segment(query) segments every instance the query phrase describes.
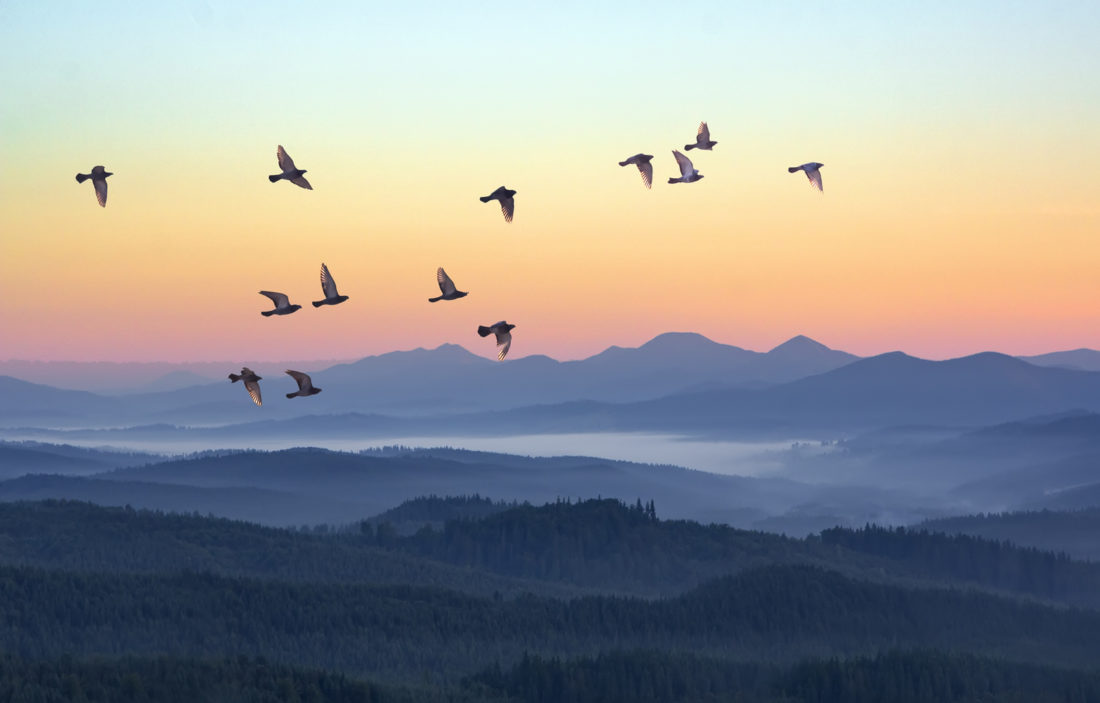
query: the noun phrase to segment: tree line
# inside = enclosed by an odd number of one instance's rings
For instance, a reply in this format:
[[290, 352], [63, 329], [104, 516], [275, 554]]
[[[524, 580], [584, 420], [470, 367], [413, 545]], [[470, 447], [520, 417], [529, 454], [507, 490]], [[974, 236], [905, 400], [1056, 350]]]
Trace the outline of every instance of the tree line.
[[896, 650], [869, 657], [812, 659], [788, 666], [744, 662], [736, 663], [697, 656], [646, 651], [614, 651], [590, 657], [564, 659], [527, 654], [510, 667], [491, 666], [460, 681], [443, 685], [420, 682], [381, 684], [318, 669], [285, 666], [260, 658], [241, 656], [199, 659], [187, 657], [60, 658], [33, 660], [0, 654], [0, 699], [10, 703], [104, 703], [123, 700], [138, 703], [182, 703], [230, 701], [237, 703], [574, 703], [788, 703], [917, 703], [1088, 703], [1100, 699], [1100, 673], [1010, 663], [989, 658], [925, 650], [905, 651]]

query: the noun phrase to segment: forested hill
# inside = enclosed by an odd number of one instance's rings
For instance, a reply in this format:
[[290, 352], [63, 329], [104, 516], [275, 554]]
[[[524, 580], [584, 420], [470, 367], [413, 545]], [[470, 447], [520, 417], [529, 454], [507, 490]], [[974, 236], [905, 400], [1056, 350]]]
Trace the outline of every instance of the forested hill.
[[910, 529], [867, 526], [862, 529], [833, 528], [821, 532], [821, 543], [873, 556], [914, 575], [919, 574], [928, 579], [949, 579], [973, 583], [1013, 592], [1079, 604], [1097, 605], [1097, 590], [1100, 586], [1100, 564], [1072, 560], [1065, 553], [1055, 553], [972, 536]]
[[[406, 538], [394, 538], [384, 524], [373, 533], [374, 542], [389, 549], [512, 576], [555, 581], [645, 595], [677, 594], [707, 578], [773, 563], [816, 562], [818, 552], [807, 542], [769, 533], [742, 530], [723, 525], [704, 525], [691, 521], [658, 519], [654, 503], [627, 505], [612, 499], [596, 499], [577, 502], [559, 501], [541, 506], [523, 505], [495, 513], [478, 520], [449, 520], [441, 530], [423, 530]], [[372, 538], [368, 527], [363, 537]]]
[[352, 534], [339, 535], [322, 526], [309, 532], [266, 527], [241, 521], [187, 514], [171, 514], [127, 508], [107, 508], [79, 502], [50, 500], [38, 502], [0, 503], [0, 563], [87, 572], [129, 573], [202, 572], [311, 583], [415, 584], [446, 587], [479, 594], [514, 594], [533, 592], [549, 595], [574, 595], [585, 591], [570, 586], [524, 580], [459, 567], [375, 546], [375, 540]]
[[408, 500], [363, 522], [376, 527], [387, 522], [397, 534], [405, 536], [413, 534], [424, 527], [441, 528], [447, 521], [477, 519], [518, 506], [517, 502], [494, 501], [478, 495], [445, 497], [437, 496], [433, 494]]
[[184, 570], [302, 582], [410, 584], [450, 588], [473, 594], [510, 596], [527, 591], [556, 596], [607, 593], [655, 596], [676, 594], [716, 577], [766, 565], [803, 563], [838, 570], [849, 575], [904, 584], [975, 586], [1012, 594], [1089, 607], [1100, 607], [1100, 565], [977, 538], [868, 527], [861, 530], [832, 530], [800, 541], [772, 534], [678, 520], [659, 520], [653, 503], [629, 506], [610, 499], [500, 509], [471, 498], [417, 501], [398, 508], [394, 515], [430, 516], [434, 505], [444, 512], [498, 510], [478, 519], [449, 520], [439, 530], [425, 529], [404, 537], [388, 522], [365, 522], [341, 529], [321, 528], [307, 532], [263, 527], [237, 521], [54, 501], [0, 504], [0, 563], [100, 572], [159, 573]]
[[872, 526], [857, 530], [836, 528], [802, 540], [719, 525], [703, 525], [691, 521], [658, 519], [653, 504], [628, 506], [613, 500], [592, 500], [573, 503], [562, 501], [541, 506], [520, 506], [476, 520], [450, 520], [441, 531], [424, 530], [408, 538], [395, 538], [382, 527], [374, 536], [375, 543], [395, 550], [512, 576], [651, 594], [669, 594], [688, 588], [706, 578], [766, 564], [810, 563], [855, 574], [885, 576], [928, 583], [966, 584], [1079, 605], [1100, 607], [1100, 564], [1074, 561], [1065, 556], [978, 538]]
[[0, 698], [13, 703], [107, 703], [122, 701], [141, 703], [215, 703], [309, 701], [315, 703], [427, 703], [445, 700], [441, 692], [403, 689], [354, 680], [341, 674], [276, 664], [263, 659], [238, 656], [221, 658], [155, 657], [90, 658], [79, 659], [68, 656], [45, 659], [29, 659], [10, 655], [0, 655]]
[[1058, 511], [1050, 510], [1021, 511], [972, 515], [929, 520], [917, 525], [918, 529], [956, 534], [967, 534], [994, 540], [999, 540], [1050, 551], [1063, 551], [1075, 558], [1100, 562], [1100, 506], [1082, 509]]
[[5, 650], [33, 658], [158, 653], [182, 656], [221, 657], [240, 654], [389, 680], [413, 680], [427, 672], [452, 680], [495, 664], [509, 665], [526, 653], [573, 657], [624, 648], [705, 654], [733, 660], [792, 662], [812, 656], [870, 654], [894, 647], [925, 647], [999, 656], [1022, 661], [1086, 668], [1095, 666], [1100, 644], [1100, 613], [1026, 603], [972, 591], [913, 589], [854, 580], [812, 566], [772, 566], [713, 581], [675, 598], [654, 601], [603, 596], [564, 601], [531, 596], [509, 600], [464, 596], [450, 590], [393, 586], [296, 584], [195, 574], [153, 575], [67, 573], [0, 566], [0, 621], [7, 624], [0, 636]]
[[740, 663], [683, 654], [614, 651], [594, 657], [561, 659], [528, 655], [509, 668], [493, 666], [454, 685], [381, 685], [327, 672], [277, 664], [264, 659], [239, 656], [218, 659], [177, 657], [26, 660], [9, 656], [0, 656], [0, 689], [6, 700], [87, 703], [94, 701], [145, 701], [161, 703], [194, 703], [198, 701], [229, 701], [337, 703], [546, 703], [550, 701], [575, 701], [583, 703], [725, 703], [732, 700], [753, 703], [883, 703], [883, 691], [889, 691], [891, 703], [971, 703], [982, 700], [1003, 703], [1085, 703], [1100, 699], [1100, 673], [1068, 670], [1058, 667], [1016, 664], [977, 656], [918, 650], [841, 660], [809, 660], [792, 666]]
[[972, 703], [979, 700], [1001, 703], [1062, 703], [1100, 700], [1100, 673], [1089, 673], [993, 660], [981, 657], [920, 650], [907, 652], [892, 651], [878, 656], [807, 661], [792, 667], [766, 667], [749, 663], [735, 664], [687, 655], [671, 655], [648, 652], [616, 652], [593, 658], [563, 660], [527, 656], [509, 671], [491, 670], [472, 678], [466, 688], [484, 696], [505, 693], [508, 701], [539, 703], [550, 700], [614, 703], [716, 703], [734, 700], [759, 703]]

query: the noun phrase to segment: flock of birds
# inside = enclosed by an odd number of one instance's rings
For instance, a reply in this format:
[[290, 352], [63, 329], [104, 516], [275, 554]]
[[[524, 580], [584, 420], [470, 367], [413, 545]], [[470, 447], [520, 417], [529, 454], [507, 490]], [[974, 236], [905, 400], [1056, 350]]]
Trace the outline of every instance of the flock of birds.
[[[680, 177], [667, 179], [669, 184], [694, 182], [703, 178], [690, 159], [678, 150], [671, 151], [681, 173]], [[646, 189], [651, 189], [653, 177], [652, 155], [638, 153], [618, 163], [621, 167], [636, 165]], [[820, 169], [824, 164], [817, 162], [810, 162], [787, 168], [790, 173], [801, 171], [805, 172], [811, 185], [819, 191], [823, 191], [823, 187]], [[684, 146], [685, 151], [696, 149], [710, 151], [718, 143], [711, 139], [708, 125], [705, 121], [700, 123], [695, 142]], [[505, 213], [507, 221], [511, 221], [511, 209]], [[513, 195], [515, 191], [506, 191]], [[483, 203], [488, 198], [482, 198]]]
[[[280, 144], [276, 153], [280, 173], [267, 176], [272, 184], [284, 179], [306, 190], [313, 190], [305, 176], [306, 170], [298, 167]], [[477, 332], [482, 338], [494, 335], [498, 350], [498, 360], [503, 361], [509, 351], [512, 339], [511, 332], [516, 326], [503, 320], [488, 326], [478, 325]], [[345, 302], [350, 297], [339, 294], [334, 280], [327, 266], [321, 263], [320, 280], [324, 299], [311, 302], [315, 308], [324, 305], [335, 305]], [[107, 178], [114, 174], [98, 164], [87, 174], [76, 174], [78, 184], [91, 179], [99, 206], [105, 207], [107, 199]], [[498, 200], [505, 221], [510, 223], [514, 216], [516, 191], [501, 185], [487, 196], [479, 197], [482, 203]], [[259, 382], [263, 378], [244, 366], [239, 374], [229, 373], [228, 378], [233, 383], [241, 381], [253, 402], [258, 406], [263, 405]], [[690, 159], [678, 150], [672, 150], [673, 155], [680, 171], [680, 177], [667, 179], [669, 184], [696, 182], [703, 178]], [[301, 309], [301, 305], [291, 304], [287, 295], [281, 292], [258, 291], [272, 301], [274, 309], [261, 311], [262, 316], [289, 315]], [[622, 167], [636, 165], [646, 189], [651, 189], [653, 177], [652, 155], [638, 153], [618, 163]], [[459, 291], [441, 266], [437, 271], [437, 282], [441, 295], [427, 299], [431, 302], [456, 300], [466, 296], [467, 292]], [[313, 386], [310, 376], [300, 371], [285, 370], [298, 384], [298, 391], [286, 394], [286, 398], [305, 397], [320, 393], [322, 389]], [[825, 164], [809, 162], [787, 168], [791, 174], [803, 170], [813, 188], [823, 191], [820, 169]], [[694, 149], [709, 151], [718, 143], [711, 139], [708, 124], [704, 121], [699, 126], [695, 142], [684, 146], [685, 152]]]

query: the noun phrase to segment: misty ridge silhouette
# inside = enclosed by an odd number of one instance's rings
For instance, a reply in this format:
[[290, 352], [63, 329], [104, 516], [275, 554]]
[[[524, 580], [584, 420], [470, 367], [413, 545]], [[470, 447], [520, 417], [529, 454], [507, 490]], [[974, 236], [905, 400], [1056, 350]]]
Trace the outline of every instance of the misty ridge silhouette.
[[[268, 403], [259, 415], [239, 403], [239, 395], [215, 382], [157, 391], [166, 374], [195, 374], [185, 366], [172, 371], [156, 366], [149, 390], [135, 389], [122, 364], [118, 370], [122, 387], [109, 394], [62, 389], [0, 375], [0, 422], [7, 426], [112, 427], [156, 422], [211, 425], [286, 419], [311, 415], [359, 413], [385, 415], [415, 431], [433, 433], [493, 426], [506, 432], [545, 431], [553, 422], [570, 431], [621, 429], [712, 433], [716, 431], [851, 431], [914, 423], [981, 426], [1074, 409], [1100, 411], [1100, 377], [1088, 367], [1093, 355], [1086, 350], [1046, 355], [1025, 360], [991, 352], [942, 361], [929, 361], [894, 352], [863, 359], [799, 335], [764, 353], [715, 342], [695, 333], [665, 333], [636, 348], [611, 347], [586, 359], [562, 362], [538, 355], [510, 359], [508, 364], [495, 364], [456, 345], [392, 352], [345, 363], [254, 364], [257, 374], [273, 379], [286, 368], [307, 368], [315, 386], [341, 389], [317, 396], [297, 407]], [[59, 364], [59, 377], [102, 376], [102, 367]], [[31, 375], [16, 363], [13, 369], [42, 380], [50, 378], [49, 364]], [[506, 397], [483, 393], [486, 387], [507, 387]], [[507, 409], [523, 410], [508, 417], [496, 414]], [[293, 384], [285, 384], [284, 394], [298, 390]], [[205, 374], [217, 367], [199, 366]]]

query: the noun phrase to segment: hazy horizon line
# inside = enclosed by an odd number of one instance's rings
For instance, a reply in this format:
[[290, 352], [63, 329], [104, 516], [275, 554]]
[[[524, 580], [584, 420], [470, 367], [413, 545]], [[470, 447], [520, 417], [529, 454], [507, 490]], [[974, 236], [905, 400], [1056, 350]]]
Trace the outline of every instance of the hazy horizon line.
[[[336, 358], [251, 358], [244, 361], [224, 359], [191, 359], [187, 360], [145, 359], [110, 360], [106, 359], [37, 359], [15, 358], [0, 359], [0, 364], [49, 364], [158, 365], [179, 365], [200, 364], [236, 366], [242, 364], [282, 364], [291, 363], [336, 365], [356, 362], [390, 354], [423, 351], [435, 351], [445, 347], [457, 347], [472, 355], [490, 360], [496, 360], [495, 351], [483, 353], [454, 342], [442, 342], [434, 347], [419, 346], [410, 348], [396, 349], [360, 356]], [[963, 354], [924, 356], [908, 352], [901, 348], [894, 348], [869, 354], [860, 354], [829, 345], [809, 335], [798, 333], [765, 350], [758, 350], [732, 343], [717, 340], [703, 333], [688, 331], [667, 331], [656, 334], [636, 346], [610, 344], [599, 351], [584, 356], [558, 357], [543, 353], [516, 355], [513, 360], [536, 357], [548, 358], [560, 363], [587, 360], [612, 349], [638, 349], [662, 337], [673, 335], [697, 336], [715, 344], [760, 354], [767, 354], [792, 341], [802, 338], [821, 345], [832, 351], [842, 352], [863, 359], [899, 352], [915, 358], [932, 361], [944, 361], [969, 357], [985, 353], [997, 353], [1016, 358], [1026, 358], [1080, 351], [1099, 351], [1087, 346], [1033, 353], [1016, 353], [989, 348], [985, 348]]]

